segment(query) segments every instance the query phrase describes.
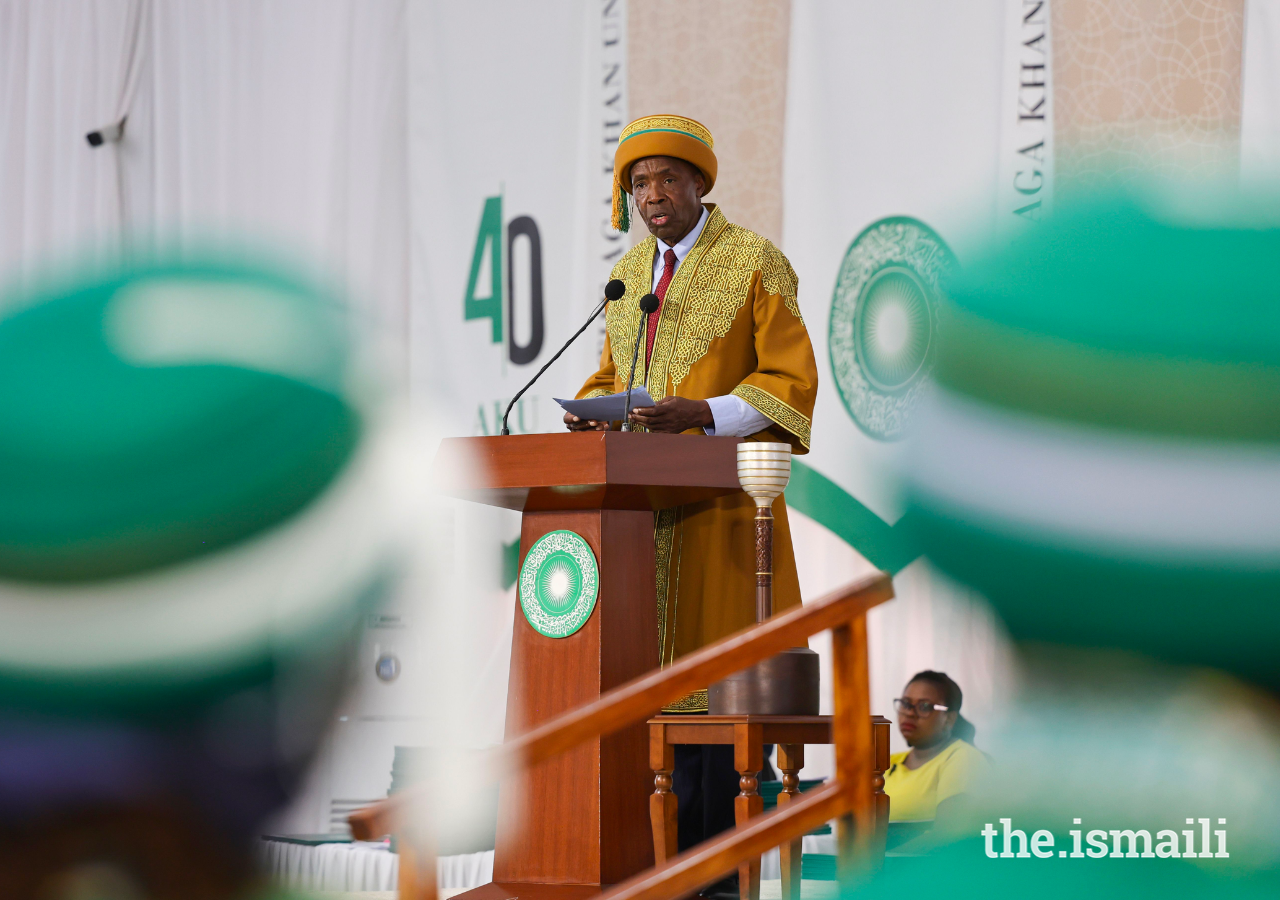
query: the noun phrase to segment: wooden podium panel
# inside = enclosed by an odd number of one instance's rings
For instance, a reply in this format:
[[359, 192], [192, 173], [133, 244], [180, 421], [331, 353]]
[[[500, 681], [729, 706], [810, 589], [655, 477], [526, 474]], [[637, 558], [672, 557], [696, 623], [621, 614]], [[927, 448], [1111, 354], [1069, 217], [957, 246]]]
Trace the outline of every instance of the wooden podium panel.
[[[471, 475], [447, 490], [452, 496], [522, 510], [521, 564], [533, 543], [549, 532], [564, 529], [579, 533], [595, 555], [600, 576], [597, 604], [586, 622], [576, 633], [560, 639], [542, 636], [528, 622], [516, 600], [505, 736], [508, 740], [658, 666], [653, 510], [737, 492], [736, 438], [638, 433], [596, 432], [444, 440], [437, 458], [444, 466], [464, 462]], [[653, 775], [648, 767], [647, 725], [643, 723], [583, 745], [502, 782], [493, 883], [463, 894], [469, 900], [586, 896], [654, 865], [648, 810]]]
[[[658, 666], [658, 643], [654, 580], [653, 519], [652, 512], [605, 510], [525, 513], [520, 541], [524, 552], [542, 535], [561, 528], [575, 531], [586, 540], [597, 557], [601, 578], [597, 607], [581, 630], [563, 639], [548, 639], [533, 629], [519, 610], [515, 620], [507, 711], [507, 739], [520, 735], [539, 723], [598, 698], [600, 694]], [[537, 766], [502, 785], [494, 881], [548, 881], [591, 884], [611, 884], [654, 864], [648, 825], [649, 778], [635, 774], [647, 770], [647, 728], [643, 722], [624, 731], [587, 743]], [[545, 828], [549, 821], [573, 822], [572, 829]]]

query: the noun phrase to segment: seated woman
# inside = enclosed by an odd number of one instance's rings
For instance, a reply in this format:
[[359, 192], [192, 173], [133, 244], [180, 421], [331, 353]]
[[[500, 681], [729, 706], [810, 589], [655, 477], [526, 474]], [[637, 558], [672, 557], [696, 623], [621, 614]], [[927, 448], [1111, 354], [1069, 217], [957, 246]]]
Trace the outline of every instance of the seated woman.
[[885, 775], [884, 792], [890, 796], [890, 822], [924, 822], [947, 817], [947, 809], [954, 809], [960, 797], [966, 793], [985, 762], [985, 756], [972, 745], [975, 729], [959, 712], [962, 701], [961, 688], [943, 672], [923, 671], [914, 676], [906, 687], [901, 698], [895, 699], [900, 731], [911, 750], [890, 755], [890, 765]]

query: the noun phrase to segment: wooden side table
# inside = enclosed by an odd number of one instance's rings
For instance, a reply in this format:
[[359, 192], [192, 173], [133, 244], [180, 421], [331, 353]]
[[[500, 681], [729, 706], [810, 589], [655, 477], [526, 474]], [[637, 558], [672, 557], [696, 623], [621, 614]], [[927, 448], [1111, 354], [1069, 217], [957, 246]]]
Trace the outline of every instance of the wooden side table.
[[[763, 799], [758, 792], [758, 773], [763, 767], [763, 747], [767, 744], [778, 745], [777, 762], [783, 786], [777, 800], [780, 806], [799, 796], [799, 770], [803, 767], [805, 744], [832, 744], [832, 716], [662, 715], [649, 720], [650, 765], [655, 774], [655, 793], [649, 798], [656, 864], [661, 865], [677, 854], [677, 797], [671, 790], [675, 744], [730, 744], [734, 746], [735, 766], [740, 775], [740, 793], [735, 799], [735, 819], [738, 826], [763, 811]], [[889, 797], [883, 793], [884, 773], [888, 767], [890, 723], [885, 717], [872, 716], [875, 751], [873, 782], [876, 797], [877, 845], [883, 853], [889, 813]], [[802, 837], [780, 847], [780, 856], [783, 900], [800, 900]], [[760, 859], [755, 859], [739, 867], [739, 883], [741, 900], [760, 900]]]

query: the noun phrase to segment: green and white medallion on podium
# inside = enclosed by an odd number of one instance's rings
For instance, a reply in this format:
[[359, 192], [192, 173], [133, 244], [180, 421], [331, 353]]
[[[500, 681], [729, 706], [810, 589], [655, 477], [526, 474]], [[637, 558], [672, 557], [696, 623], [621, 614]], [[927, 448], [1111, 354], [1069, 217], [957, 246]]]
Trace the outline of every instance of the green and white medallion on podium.
[[521, 567], [519, 581], [519, 592], [522, 609], [530, 625], [543, 636], [554, 638], [568, 637], [580, 629], [590, 616], [597, 600], [599, 581], [597, 563], [591, 548], [581, 536], [569, 530], [557, 530], [542, 536], [531, 547]]

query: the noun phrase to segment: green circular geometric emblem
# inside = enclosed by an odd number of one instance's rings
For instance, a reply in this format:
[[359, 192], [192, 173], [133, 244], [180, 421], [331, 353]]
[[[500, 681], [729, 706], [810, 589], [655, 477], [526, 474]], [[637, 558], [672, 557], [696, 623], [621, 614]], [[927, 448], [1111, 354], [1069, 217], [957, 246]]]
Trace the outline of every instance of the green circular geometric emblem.
[[547, 534], [538, 539], [529, 550], [520, 569], [519, 592], [522, 609], [530, 625], [542, 635], [553, 638], [563, 638], [576, 632], [589, 618], [596, 602], [598, 591], [598, 570], [594, 555], [584, 539], [572, 531], [558, 530]]
[[880, 441], [900, 438], [907, 420], [926, 387], [937, 339], [937, 314], [941, 280], [956, 266], [954, 256], [939, 236], [924, 223], [909, 217], [888, 217], [872, 224], [856, 237], [845, 254], [836, 283], [829, 322], [829, 352], [835, 383], [848, 413], [861, 430]]

